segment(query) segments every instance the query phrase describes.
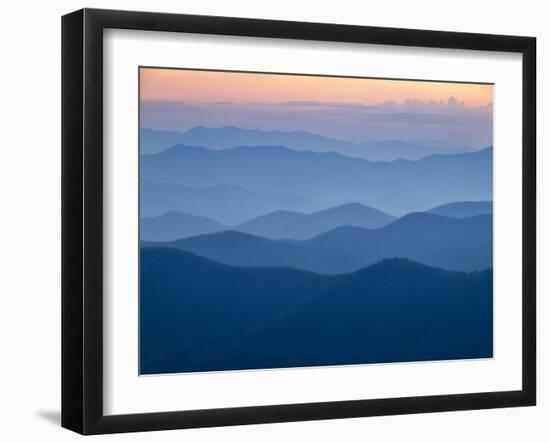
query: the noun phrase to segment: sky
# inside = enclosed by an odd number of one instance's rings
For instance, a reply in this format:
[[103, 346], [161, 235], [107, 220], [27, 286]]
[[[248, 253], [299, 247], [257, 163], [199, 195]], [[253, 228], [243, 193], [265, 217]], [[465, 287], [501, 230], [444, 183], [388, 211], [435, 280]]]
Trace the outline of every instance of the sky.
[[492, 145], [492, 121], [493, 85], [361, 78], [248, 73], [175, 69], [140, 68], [140, 127], [161, 130], [184, 131], [196, 126], [214, 127], [233, 126], [251, 129], [276, 130], [300, 130], [356, 142], [377, 140], [440, 141], [451, 144], [481, 147]]

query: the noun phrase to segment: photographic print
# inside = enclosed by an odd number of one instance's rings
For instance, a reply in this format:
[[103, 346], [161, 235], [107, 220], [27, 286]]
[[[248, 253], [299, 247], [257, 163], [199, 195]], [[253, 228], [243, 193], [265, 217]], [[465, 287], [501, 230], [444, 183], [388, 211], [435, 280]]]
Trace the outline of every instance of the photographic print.
[[221, 71], [151, 67], [139, 67], [140, 230], [140, 371], [141, 375], [198, 372], [269, 369], [493, 358], [493, 84]]

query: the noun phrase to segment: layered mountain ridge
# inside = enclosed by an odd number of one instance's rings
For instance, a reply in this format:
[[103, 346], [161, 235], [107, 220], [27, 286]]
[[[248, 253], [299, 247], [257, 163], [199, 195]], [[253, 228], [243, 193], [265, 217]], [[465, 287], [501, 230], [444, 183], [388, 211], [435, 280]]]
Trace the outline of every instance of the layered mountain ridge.
[[141, 374], [332, 365], [492, 357], [492, 270], [472, 273], [450, 272], [401, 259], [385, 260], [351, 274], [328, 276], [286, 268], [241, 268], [222, 265], [190, 253], [169, 248], [144, 248], [141, 252]]
[[233, 230], [203, 235], [167, 242], [141, 242], [144, 247], [161, 246], [188, 251], [209, 259], [234, 266], [265, 267], [287, 266], [325, 274], [336, 274], [355, 271], [385, 258], [396, 257], [406, 258], [445, 269], [465, 271], [480, 270], [492, 267], [492, 215], [483, 215], [458, 219], [426, 213], [412, 213], [377, 229], [368, 229], [351, 226], [341, 226], [306, 240], [274, 240]]

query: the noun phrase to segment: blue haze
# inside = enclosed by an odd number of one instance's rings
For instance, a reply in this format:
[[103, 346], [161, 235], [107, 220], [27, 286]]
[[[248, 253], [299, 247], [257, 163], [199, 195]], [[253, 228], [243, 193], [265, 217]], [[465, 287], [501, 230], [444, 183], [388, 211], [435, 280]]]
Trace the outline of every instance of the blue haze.
[[349, 203], [343, 205], [307, 214], [294, 211], [278, 210], [256, 217], [236, 226], [224, 225], [208, 217], [198, 216], [179, 211], [171, 211], [159, 216], [141, 218], [141, 238], [145, 240], [171, 240], [228, 230], [235, 230], [273, 239], [307, 239], [343, 225], [371, 228], [380, 227], [394, 220], [393, 216], [357, 203]]
[[[289, 201], [280, 202], [278, 209], [306, 212], [352, 202], [357, 202], [397, 216], [455, 201], [477, 201], [492, 200], [492, 169], [493, 149], [489, 148], [471, 153], [448, 155], [434, 155], [415, 161], [371, 162], [334, 153], [317, 153], [309, 151], [297, 151], [282, 147], [239, 147], [219, 151], [215, 151], [200, 147], [177, 145], [158, 154], [141, 156], [141, 168], [142, 188], [150, 182], [166, 185], [199, 188], [217, 186], [233, 186], [264, 195], [288, 196]], [[142, 202], [146, 215], [160, 215], [151, 213], [153, 207], [166, 209], [170, 204], [163, 204], [163, 198], [172, 198], [170, 193], [156, 192], [151, 198], [143, 191]], [[197, 212], [172, 205], [171, 209], [211, 217], [222, 223], [228, 223], [210, 212]], [[304, 199], [312, 203], [305, 209], [290, 203], [292, 199]], [[249, 212], [241, 218], [241, 223], [252, 217], [268, 213], [269, 208], [253, 215]], [[241, 199], [231, 199], [232, 204], [241, 204]], [[181, 200], [195, 200], [192, 196]], [[223, 213], [234, 212], [224, 209]], [[205, 201], [199, 197], [198, 202]]]
[[237, 146], [284, 146], [296, 150], [308, 150], [316, 152], [336, 152], [343, 155], [378, 161], [389, 161], [399, 159], [417, 160], [433, 154], [449, 154], [471, 152], [473, 148], [462, 145], [457, 145], [442, 141], [417, 141], [391, 140], [373, 141], [358, 143], [323, 136], [302, 131], [264, 131], [256, 129], [247, 129], [228, 126], [217, 128], [194, 127], [184, 132], [154, 130], [146, 128], [140, 130], [140, 149], [142, 154], [153, 154], [161, 152], [177, 144], [192, 146], [200, 146], [215, 150], [227, 149]]
[[162, 243], [142, 242], [143, 247], [160, 246], [181, 249], [224, 264], [243, 267], [290, 267], [325, 274], [334, 274], [352, 272], [389, 257], [402, 257], [445, 269], [461, 271], [483, 270], [492, 267], [492, 215], [483, 215], [459, 219], [425, 213], [412, 213], [378, 229], [367, 229], [349, 226], [341, 226], [310, 239], [301, 241], [275, 240], [235, 231], [226, 231]]
[[[454, 131], [464, 135], [472, 128], [474, 138], [485, 139], [491, 133], [490, 114], [487, 109], [454, 113], [418, 112], [409, 117], [406, 110], [356, 109], [349, 112], [369, 113], [365, 125], [396, 137], [367, 142], [349, 137], [323, 136], [300, 130], [247, 130], [235, 127], [195, 128], [187, 132], [141, 130], [140, 183], [140, 373], [147, 374], [479, 358], [493, 357], [493, 327], [493, 147], [475, 150], [465, 146], [464, 137], [452, 142]], [[446, 138], [438, 143], [398, 138], [406, 125], [418, 124], [413, 133], [433, 124]], [[179, 113], [159, 114], [157, 118], [181, 118]], [[299, 105], [313, 112], [318, 106], [313, 103]], [[339, 125], [325, 112], [326, 124]]]

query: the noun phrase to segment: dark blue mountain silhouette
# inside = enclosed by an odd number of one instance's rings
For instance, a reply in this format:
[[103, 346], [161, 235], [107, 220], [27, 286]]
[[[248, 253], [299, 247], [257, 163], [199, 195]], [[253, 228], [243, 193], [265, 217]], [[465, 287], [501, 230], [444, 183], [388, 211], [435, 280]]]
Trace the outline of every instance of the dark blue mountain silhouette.
[[434, 214], [452, 217], [468, 217], [485, 214], [493, 214], [493, 201], [472, 201], [468, 202], [464, 202], [454, 202], [441, 205], [426, 211], [433, 214]]
[[401, 259], [386, 260], [352, 274], [325, 276], [287, 268], [271, 269], [230, 267], [207, 260], [190, 253], [168, 248], [142, 248], [141, 253], [140, 307], [140, 370], [142, 374], [355, 364], [492, 357], [492, 272], [460, 273], [444, 271]]
[[392, 221], [394, 217], [377, 210], [358, 203], [350, 203], [309, 214], [286, 211], [277, 211], [255, 218], [236, 227], [236, 230], [273, 239], [307, 239], [341, 226], [354, 226], [366, 228], [378, 228]]
[[[239, 147], [215, 152], [204, 148], [177, 145], [158, 154], [141, 156], [141, 176], [143, 180], [199, 187], [222, 185], [231, 185], [265, 194], [283, 194], [298, 195], [328, 207], [354, 201], [365, 204], [391, 214], [402, 214], [414, 211], [419, 208], [432, 207], [443, 201], [492, 200], [492, 147], [472, 153], [448, 155], [433, 155], [418, 161], [371, 162], [334, 153], [318, 153], [307, 151], [295, 151], [282, 146], [276, 147], [259, 146], [251, 147]], [[280, 207], [275, 209], [309, 211], [300, 208]]]
[[[305, 241], [287, 240], [272, 240], [235, 231], [228, 231], [155, 244], [189, 251], [206, 258], [230, 265], [238, 266], [263, 267], [286, 266], [327, 274], [335, 274], [354, 271], [386, 258], [395, 257], [407, 258], [444, 269], [465, 271], [480, 270], [492, 267], [492, 215], [485, 215], [459, 219], [424, 213], [412, 213], [378, 229], [369, 229], [347, 226], [340, 227]], [[155, 243], [144, 243], [149, 247]]]
[[223, 185], [217, 185], [199, 188], [165, 183], [153, 183], [142, 178], [140, 184], [140, 213], [141, 217], [156, 216], [172, 211], [178, 211], [210, 218], [227, 225], [236, 225], [252, 218], [278, 209], [282, 209], [306, 211], [319, 209], [320, 205], [305, 198], [290, 193], [284, 194], [269, 194], [250, 191], [236, 186]]
[[226, 226], [206, 217], [198, 216], [176, 211], [172, 211], [160, 216], [150, 217], [145, 217], [140, 220], [140, 238], [145, 240], [158, 241], [165, 241], [221, 231], [228, 229]]

